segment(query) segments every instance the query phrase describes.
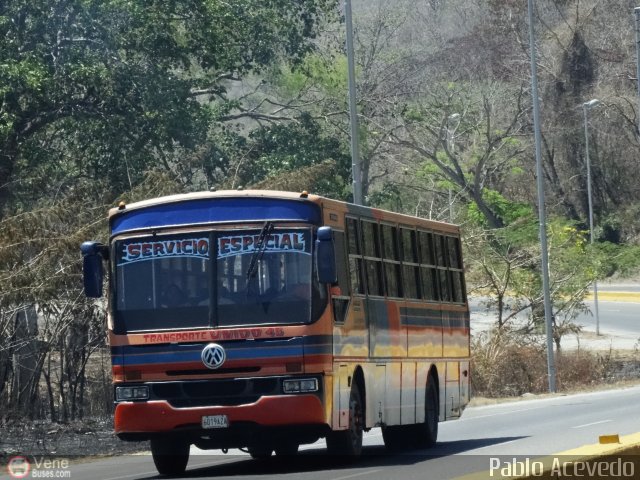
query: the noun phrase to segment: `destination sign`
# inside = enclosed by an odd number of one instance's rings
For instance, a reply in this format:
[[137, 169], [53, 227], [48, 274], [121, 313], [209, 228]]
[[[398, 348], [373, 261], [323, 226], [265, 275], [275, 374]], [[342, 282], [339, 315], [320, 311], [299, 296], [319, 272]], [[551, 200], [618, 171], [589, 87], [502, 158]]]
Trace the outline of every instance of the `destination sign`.
[[[283, 232], [268, 235], [264, 240], [263, 251], [268, 252], [286, 252], [309, 253], [307, 250], [307, 243], [303, 232]], [[218, 258], [222, 258], [230, 256], [251, 253], [255, 252], [261, 235], [238, 235], [234, 236], [218, 237]]]
[[140, 261], [171, 257], [189, 257], [208, 258], [209, 254], [209, 238], [191, 238], [189, 239], [177, 239], [157, 241], [149, 241], [129, 243], [123, 246], [121, 261], [120, 265]]

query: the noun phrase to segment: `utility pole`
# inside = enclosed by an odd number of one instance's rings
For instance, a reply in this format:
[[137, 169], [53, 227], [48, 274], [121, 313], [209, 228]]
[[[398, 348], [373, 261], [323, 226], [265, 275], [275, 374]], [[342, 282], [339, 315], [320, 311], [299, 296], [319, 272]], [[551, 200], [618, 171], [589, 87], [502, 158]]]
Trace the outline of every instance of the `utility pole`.
[[352, 15], [351, 0], [345, 0], [346, 43], [348, 67], [348, 81], [349, 101], [350, 121], [352, 166], [353, 188], [353, 202], [359, 205], [363, 205], [362, 185], [362, 175], [360, 161], [358, 135], [358, 122], [357, 115], [355, 74]]
[[[590, 236], [590, 244], [593, 245], [594, 241], [593, 210], [592, 193], [591, 167], [589, 152], [588, 112], [590, 108], [594, 107], [601, 102], [597, 99], [593, 99], [588, 102], [583, 103], [585, 141], [585, 154], [587, 179], [588, 209]], [[595, 278], [593, 282], [595, 315], [596, 321], [596, 335], [599, 336], [600, 334], [599, 307], [598, 302], [598, 287], [597, 278]]]
[[637, 132], [640, 139], [640, 7], [636, 7], [634, 10], [635, 14], [635, 22], [636, 44], [636, 49], [637, 59], [636, 63], [637, 71], [636, 75], [637, 77], [638, 104], [638, 109], [636, 114], [636, 118]]
[[528, 11], [530, 46], [532, 95], [534, 120], [536, 167], [538, 198], [539, 222], [539, 234], [541, 246], [542, 280], [543, 288], [546, 336], [549, 389], [551, 393], [556, 393], [556, 372], [554, 355], [552, 310], [551, 305], [549, 281], [549, 268], [546, 225], [545, 198], [543, 172], [541, 157], [541, 142], [540, 123], [539, 102], [537, 80], [536, 47], [533, 18], [533, 0], [528, 0]]

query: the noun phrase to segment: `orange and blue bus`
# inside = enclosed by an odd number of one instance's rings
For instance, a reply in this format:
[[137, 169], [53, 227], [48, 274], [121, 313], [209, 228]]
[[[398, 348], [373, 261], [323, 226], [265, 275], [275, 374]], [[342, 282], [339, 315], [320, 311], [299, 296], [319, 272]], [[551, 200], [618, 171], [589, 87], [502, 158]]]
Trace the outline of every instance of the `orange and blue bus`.
[[338, 201], [305, 193], [248, 190], [182, 194], [117, 206], [109, 212], [110, 236], [108, 246], [91, 240], [82, 244], [85, 293], [90, 297], [102, 297], [104, 265], [108, 264], [108, 325], [115, 399], [114, 431], [124, 440], [150, 440], [153, 459], [160, 474], [178, 474], [186, 468], [191, 444], [203, 449], [245, 448], [255, 458], [295, 454], [300, 445], [325, 438], [329, 452], [355, 457], [361, 454], [364, 431], [381, 426], [385, 446], [395, 449], [434, 445], [438, 435], [438, 422], [459, 417], [469, 398], [470, 329], [459, 228], [453, 225]]

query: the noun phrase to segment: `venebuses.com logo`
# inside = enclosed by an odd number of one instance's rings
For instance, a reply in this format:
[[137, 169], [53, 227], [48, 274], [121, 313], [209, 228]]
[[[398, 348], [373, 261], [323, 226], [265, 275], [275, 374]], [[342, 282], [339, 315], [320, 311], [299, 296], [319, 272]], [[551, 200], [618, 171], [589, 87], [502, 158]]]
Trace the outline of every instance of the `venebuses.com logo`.
[[7, 464], [7, 471], [10, 476], [15, 479], [32, 478], [71, 478], [70, 464], [68, 459], [55, 459], [40, 457], [41, 458], [34, 457], [30, 459], [24, 456], [15, 456], [10, 458]]
[[10, 476], [13, 478], [21, 479], [27, 477], [30, 471], [31, 467], [29, 462], [27, 458], [22, 456], [16, 456], [9, 459], [7, 466], [7, 470]]

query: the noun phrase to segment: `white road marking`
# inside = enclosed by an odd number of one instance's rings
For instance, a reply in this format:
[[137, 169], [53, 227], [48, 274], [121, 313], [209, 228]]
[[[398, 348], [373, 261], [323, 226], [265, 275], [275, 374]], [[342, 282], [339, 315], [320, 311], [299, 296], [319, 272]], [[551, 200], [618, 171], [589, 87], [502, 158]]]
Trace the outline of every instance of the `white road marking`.
[[507, 415], [515, 413], [527, 411], [527, 412], [532, 410], [546, 408], [546, 406], [542, 406], [540, 407], [526, 408], [509, 410], [509, 411], [495, 413], [491, 414], [474, 416], [462, 417], [458, 420], [460, 422], [464, 420], [468, 421], [478, 419], [492, 417], [496, 416]]
[[590, 423], [572, 427], [571, 428], [575, 429], [587, 427], [589, 426], [601, 424], [610, 422], [613, 420], [609, 419], [608, 420], [604, 420]]
[[517, 442], [522, 439], [515, 439], [513, 440], [512, 440], [501, 442], [496, 443], [482, 447], [479, 447], [473, 450], [481, 450], [483, 449], [495, 447], [497, 445], [505, 445]]

